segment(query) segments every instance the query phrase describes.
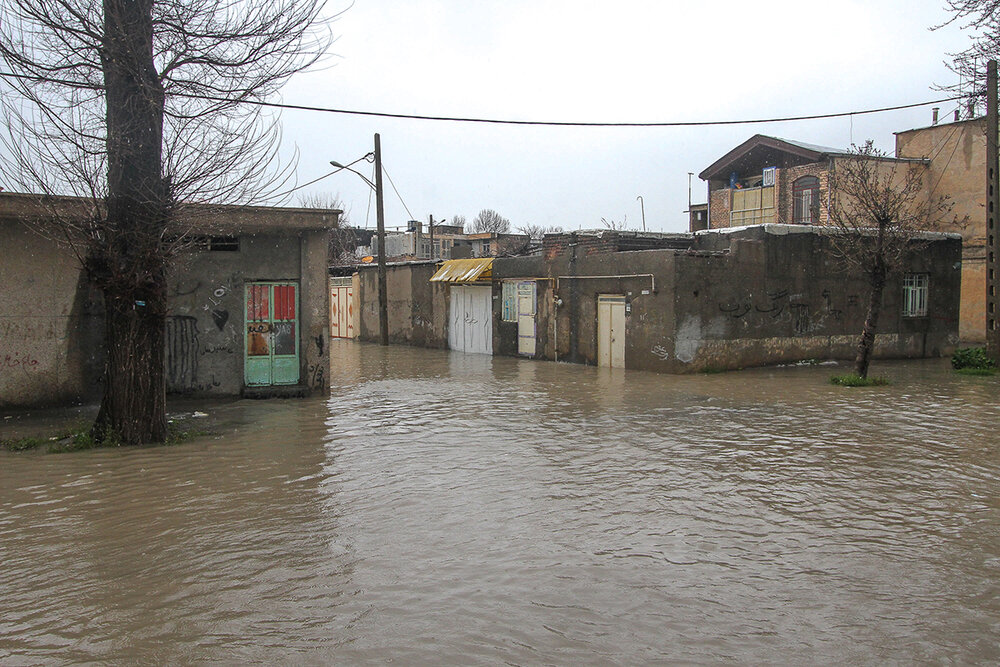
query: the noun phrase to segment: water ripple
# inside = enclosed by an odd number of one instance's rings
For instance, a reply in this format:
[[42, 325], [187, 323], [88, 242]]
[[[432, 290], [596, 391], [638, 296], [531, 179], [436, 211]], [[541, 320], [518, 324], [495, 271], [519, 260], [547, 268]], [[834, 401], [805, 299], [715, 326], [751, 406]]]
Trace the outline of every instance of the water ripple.
[[828, 368], [789, 368], [678, 377], [402, 348], [346, 344], [334, 346], [334, 384], [329, 400], [230, 402], [202, 408], [215, 435], [167, 449], [83, 452], [66, 456], [0, 454], [0, 663], [243, 662], [456, 664], [821, 663], [995, 662], [999, 660], [1000, 572], [1000, 444], [996, 378], [959, 378], [938, 361], [886, 364], [893, 386], [876, 390], [847, 390], [827, 384]]

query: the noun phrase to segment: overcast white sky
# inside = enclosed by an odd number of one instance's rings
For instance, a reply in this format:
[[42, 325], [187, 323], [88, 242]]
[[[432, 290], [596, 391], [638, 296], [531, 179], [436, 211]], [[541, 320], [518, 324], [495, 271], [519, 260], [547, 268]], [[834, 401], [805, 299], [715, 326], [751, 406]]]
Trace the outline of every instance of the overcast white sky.
[[[949, 18], [938, 0], [831, 0], [815, 4], [795, 0], [683, 2], [640, 0], [605, 2], [554, 0], [358, 0], [348, 8], [345, 0], [331, 0], [330, 10], [346, 9], [332, 27], [338, 38], [325, 68], [298, 76], [283, 90], [283, 102], [336, 108], [427, 115], [563, 121], [648, 122], [764, 118], [851, 111], [926, 101], [946, 96], [931, 86], [955, 81], [944, 65], [948, 52], [963, 49], [969, 37], [957, 25], [933, 32], [928, 28]], [[840, 119], [713, 127], [659, 128], [565, 128], [509, 126], [370, 118], [299, 111], [283, 111], [284, 143], [299, 148], [299, 184], [328, 173], [330, 160], [347, 163], [371, 151], [374, 132], [380, 133], [385, 167], [415, 219], [465, 217], [470, 221], [481, 208], [493, 208], [518, 224], [558, 225], [568, 229], [601, 227], [602, 217], [642, 227], [639, 196], [644, 200], [647, 229], [679, 232], [687, 229], [688, 172], [694, 172], [693, 201], [704, 202], [706, 189], [696, 174], [755, 132], [844, 149], [870, 137], [884, 150], [893, 150], [893, 132], [931, 124], [929, 107]], [[339, 195], [353, 224], [374, 226], [374, 203], [368, 215], [369, 190], [357, 177], [343, 171], [301, 191]], [[411, 217], [386, 183], [386, 225], [399, 226]], [[951, 118], [953, 106], [942, 106], [942, 118]]]

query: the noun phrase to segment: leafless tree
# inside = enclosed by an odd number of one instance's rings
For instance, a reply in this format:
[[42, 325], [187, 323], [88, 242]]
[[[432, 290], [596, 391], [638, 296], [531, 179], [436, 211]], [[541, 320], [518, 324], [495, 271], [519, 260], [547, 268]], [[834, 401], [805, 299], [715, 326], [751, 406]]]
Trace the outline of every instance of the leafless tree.
[[491, 209], [483, 209], [479, 213], [473, 220], [471, 224], [471, 233], [490, 233], [505, 234], [510, 232], [511, 226], [510, 221], [502, 216], [497, 212]]
[[356, 260], [355, 252], [359, 243], [359, 232], [350, 224], [348, 212], [344, 211], [344, 205], [339, 194], [321, 193], [309, 193], [298, 197], [299, 205], [304, 208], [327, 209], [333, 209], [342, 211], [339, 217], [337, 227], [331, 230], [328, 251], [328, 266], [340, 266], [354, 264]]
[[467, 223], [466, 217], [462, 215], [453, 215], [450, 224], [464, 229]]
[[970, 112], [974, 110], [974, 105], [981, 102], [985, 105], [986, 87], [986, 69], [989, 59], [1000, 60], [1000, 0], [945, 0], [944, 5], [951, 15], [948, 20], [931, 28], [937, 29], [957, 22], [972, 33], [969, 46], [962, 51], [949, 54], [952, 60], [948, 66], [959, 78], [959, 82], [952, 85], [939, 86], [939, 89], [953, 91], [967, 96]]
[[526, 235], [532, 240], [539, 241], [543, 238], [545, 234], [562, 232], [564, 230], [559, 226], [547, 226], [532, 224], [528, 224], [517, 227], [517, 231], [522, 234]]
[[828, 206], [830, 222], [837, 229], [830, 237], [835, 251], [851, 269], [863, 275], [867, 281], [869, 290], [866, 316], [855, 359], [855, 371], [860, 378], [867, 376], [881, 309], [883, 293], [889, 276], [902, 268], [908, 255], [918, 251], [927, 244], [916, 236], [915, 232], [939, 230], [953, 206], [947, 197], [934, 197], [927, 194], [924, 181], [926, 169], [924, 164], [911, 161], [898, 161], [888, 157], [868, 142], [852, 151], [852, 155], [837, 161], [829, 176], [830, 202]]
[[92, 204], [88, 215], [81, 217], [55, 216], [49, 234], [70, 244], [105, 299], [106, 387], [93, 433], [100, 438], [114, 436], [128, 444], [163, 441], [166, 435], [164, 357], [167, 276], [173, 256], [187, 236], [179, 221], [196, 222], [204, 231], [210, 220], [194, 221], [183, 209], [187, 203], [255, 203], [279, 190], [289, 174], [276, 166], [278, 130], [275, 118], [259, 106], [293, 74], [315, 63], [329, 45], [329, 32], [321, 15], [323, 0], [5, 0], [0, 6], [0, 60], [14, 76], [4, 76], [0, 96], [7, 131], [2, 140], [11, 160], [0, 162], [0, 171], [9, 184], [30, 192], [84, 196]]

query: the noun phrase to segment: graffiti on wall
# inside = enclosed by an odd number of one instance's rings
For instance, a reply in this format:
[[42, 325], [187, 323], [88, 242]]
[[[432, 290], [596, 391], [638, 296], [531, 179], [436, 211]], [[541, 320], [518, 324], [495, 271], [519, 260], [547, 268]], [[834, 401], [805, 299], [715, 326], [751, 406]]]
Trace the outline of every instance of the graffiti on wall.
[[323, 385], [325, 377], [324, 373], [324, 369], [322, 364], [317, 363], [309, 366], [307, 370], [309, 378], [309, 383], [311, 388], [321, 388]]
[[[797, 294], [790, 294], [788, 290], [780, 289], [765, 292], [763, 296], [748, 295], [740, 299], [718, 304], [719, 310], [730, 318], [743, 320], [749, 326], [762, 327], [771, 326], [773, 322], [788, 322], [796, 335], [805, 335], [819, 331], [831, 322], [840, 322], [843, 318], [843, 311], [835, 307], [830, 290], [824, 289], [821, 294], [823, 302], [817, 310]], [[850, 295], [846, 298], [848, 306], [856, 306], [858, 299], [856, 295]]]
[[0, 372], [7, 371], [21, 370], [25, 371], [34, 370], [40, 363], [38, 359], [34, 357], [28, 352], [23, 353], [5, 354], [0, 361]]

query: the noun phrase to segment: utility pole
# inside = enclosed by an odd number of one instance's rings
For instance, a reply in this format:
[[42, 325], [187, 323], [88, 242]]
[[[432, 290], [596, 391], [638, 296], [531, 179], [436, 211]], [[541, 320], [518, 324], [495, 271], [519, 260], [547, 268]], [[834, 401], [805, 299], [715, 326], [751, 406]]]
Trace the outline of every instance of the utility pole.
[[434, 246], [434, 223], [433, 216], [431, 213], [429, 216], [429, 230], [430, 250], [429, 254], [431, 259], [435, 259]]
[[987, 125], [986, 129], [987, 145], [986, 159], [987, 163], [987, 203], [986, 286], [986, 339], [988, 356], [1000, 363], [1000, 329], [997, 321], [1000, 286], [998, 259], [1000, 252], [1000, 245], [997, 232], [998, 196], [1000, 192], [1000, 180], [998, 154], [998, 76], [996, 60], [990, 60], [988, 64], [987, 79]]
[[386, 260], [385, 255], [385, 233], [384, 218], [382, 168], [380, 142], [380, 134], [374, 134], [375, 183], [377, 216], [378, 281], [380, 345], [387, 346], [389, 342], [388, 326]]

